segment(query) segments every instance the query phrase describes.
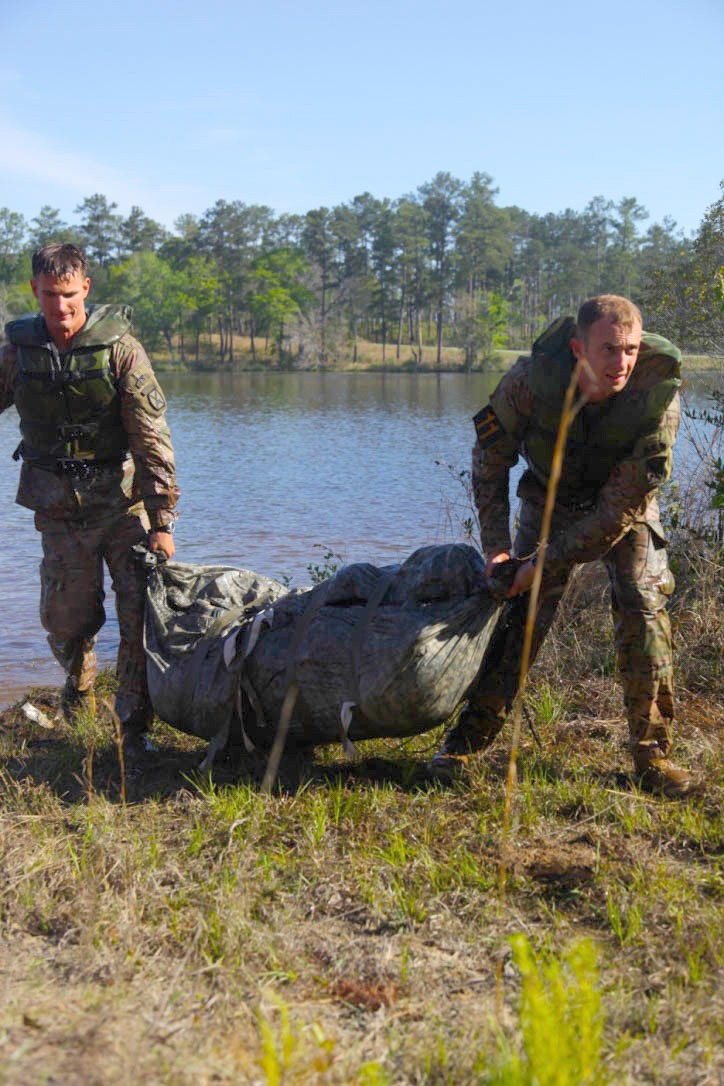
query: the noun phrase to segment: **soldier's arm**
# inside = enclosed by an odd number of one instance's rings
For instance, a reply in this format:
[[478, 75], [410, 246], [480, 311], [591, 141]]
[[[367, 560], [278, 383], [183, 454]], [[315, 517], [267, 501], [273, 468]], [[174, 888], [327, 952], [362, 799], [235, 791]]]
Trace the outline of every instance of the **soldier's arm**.
[[0, 349], [0, 413], [14, 403], [14, 395], [17, 373], [16, 348], [11, 344], [7, 344]]
[[529, 359], [523, 358], [518, 360], [498, 384], [488, 405], [474, 418], [478, 438], [473, 448], [472, 463], [472, 482], [473, 494], [479, 518], [482, 544], [487, 556], [499, 552], [511, 552], [509, 473], [518, 460], [521, 437], [530, 414], [530, 394], [527, 380]]
[[517, 448], [510, 452], [505, 441], [501, 440], [496, 448], [483, 448], [478, 440], [474, 446], [472, 454], [472, 488], [479, 519], [481, 539], [486, 555], [499, 551], [509, 551], [511, 547], [509, 481], [510, 470], [518, 459]]
[[667, 409], [656, 431], [640, 438], [630, 456], [615, 467], [601, 490], [595, 507], [591, 512], [551, 540], [546, 553], [546, 567], [553, 571], [557, 563], [583, 563], [600, 558], [638, 521], [642, 520], [651, 499], [658, 489], [671, 475], [674, 445], [680, 418], [680, 403], [677, 395]]
[[141, 345], [132, 336], [125, 336], [113, 348], [117, 385], [121, 401], [121, 414], [135, 468], [136, 490], [148, 513], [152, 529], [161, 529], [172, 521], [179, 494], [176, 478], [175, 461], [170, 432], [165, 416], [166, 401], [149, 359]]

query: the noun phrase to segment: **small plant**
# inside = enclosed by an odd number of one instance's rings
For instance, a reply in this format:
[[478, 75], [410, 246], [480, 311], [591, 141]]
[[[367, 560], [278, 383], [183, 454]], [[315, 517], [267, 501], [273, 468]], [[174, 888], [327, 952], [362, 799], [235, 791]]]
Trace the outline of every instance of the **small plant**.
[[428, 915], [428, 910], [424, 896], [424, 891], [415, 884], [404, 878], [394, 878], [391, 883], [390, 890], [394, 904], [396, 920], [403, 925], [423, 923]]
[[519, 934], [512, 938], [513, 958], [522, 980], [519, 1014], [519, 1025], [522, 1036], [522, 1050], [510, 1046], [503, 1036], [500, 1041], [501, 1057], [491, 1076], [482, 1079], [494, 1086], [574, 1086], [603, 1084], [607, 1077], [602, 1066], [601, 1046], [603, 1023], [595, 946], [590, 940], [583, 940], [570, 947], [560, 959], [536, 954], [525, 935]]
[[606, 897], [607, 914], [612, 931], [622, 947], [634, 939], [643, 926], [643, 915], [640, 906], [635, 903], [623, 907], [618, 898], [611, 892], [607, 892]]
[[706, 962], [706, 949], [704, 945], [700, 944], [692, 950], [684, 952], [687, 966], [688, 980], [689, 984], [693, 985], [700, 984], [705, 978], [707, 973]]
[[382, 1065], [376, 1061], [372, 1061], [363, 1065], [359, 1068], [356, 1081], [359, 1086], [389, 1086], [391, 1079], [389, 1075]]
[[454, 508], [452, 502], [448, 503], [446, 514], [453, 534], [456, 538], [460, 531], [466, 543], [480, 550], [478, 519], [478, 515], [473, 492], [472, 481], [472, 474], [470, 469], [460, 469], [451, 464], [438, 460], [434, 460], [435, 465], [444, 469], [451, 480], [460, 486], [462, 493], [462, 508]]
[[319, 543], [313, 545], [325, 551], [321, 564], [310, 562], [306, 568], [313, 585], [317, 585], [333, 576], [341, 567], [344, 561], [342, 556], [338, 553], [334, 551], [328, 545]]
[[305, 1082], [318, 1081], [317, 1076], [325, 1073], [332, 1064], [335, 1045], [334, 1040], [327, 1037], [319, 1023], [314, 1022], [308, 1027], [295, 1029], [290, 1022], [289, 1009], [280, 997], [273, 997], [278, 1015], [278, 1024], [274, 1024], [260, 1008], [257, 1018], [261, 1040], [261, 1053], [258, 1061], [264, 1077], [265, 1086], [281, 1086], [286, 1082]]
[[527, 693], [527, 702], [532, 710], [536, 722], [545, 728], [551, 727], [564, 718], [568, 710], [568, 706], [564, 690], [544, 679], [535, 689], [529, 689]]
[[283, 1082], [298, 1044], [298, 1040], [290, 1025], [288, 1007], [278, 999], [279, 1023], [276, 1028], [261, 1010], [258, 1015], [258, 1021], [261, 1038], [261, 1055], [259, 1061], [267, 1086], [279, 1086]]
[[327, 798], [325, 794], [315, 793], [311, 797], [306, 815], [304, 826], [304, 833], [312, 848], [316, 850], [321, 844], [327, 831], [329, 819], [327, 805]]

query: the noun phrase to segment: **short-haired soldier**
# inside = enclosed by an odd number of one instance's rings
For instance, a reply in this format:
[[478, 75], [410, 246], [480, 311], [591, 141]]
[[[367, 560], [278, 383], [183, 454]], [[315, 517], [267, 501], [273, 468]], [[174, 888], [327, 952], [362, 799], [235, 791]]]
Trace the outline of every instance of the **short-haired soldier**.
[[[576, 318], [559, 318], [534, 342], [532, 355], [521, 357], [500, 381], [485, 408], [475, 417], [478, 439], [473, 449], [473, 487], [489, 576], [496, 565], [514, 555], [520, 562], [509, 597], [528, 592], [533, 582], [545, 500], [564, 397], [577, 365], [575, 415], [568, 434], [542, 573], [541, 593], [531, 649], [534, 657], [548, 631], [574, 565], [601, 559], [609, 575], [616, 646], [635, 775], [641, 787], [674, 798], [693, 790], [692, 775], [669, 760], [674, 712], [672, 641], [666, 603], [675, 585], [667, 560], [656, 491], [669, 477], [679, 421], [680, 351], [665, 338], [643, 332], [640, 311], [630, 300], [616, 295], [600, 295], [583, 303]], [[463, 710], [431, 764], [438, 775], [453, 775], [466, 766], [470, 754], [486, 748], [501, 730], [517, 690], [521, 637], [512, 638], [492, 667], [485, 667]], [[520, 505], [515, 542], [511, 547], [509, 476], [520, 456], [527, 465], [517, 489]]]
[[138, 755], [153, 715], [147, 687], [143, 637], [146, 576], [132, 549], [140, 542], [170, 558], [174, 554], [173, 530], [178, 491], [171, 437], [165, 416], [166, 401], [143, 347], [130, 333], [131, 309], [122, 305], [85, 305], [90, 287], [84, 251], [72, 244], [49, 244], [33, 254], [31, 287], [41, 310], [10, 321], [5, 330], [8, 342], [0, 352], [0, 412], [14, 403], [19, 413], [22, 440], [14, 455], [23, 461], [16, 501], [33, 511], [42, 542], [40, 617], [53, 653], [67, 674], [62, 703], [70, 714], [81, 705], [94, 712], [95, 638], [104, 621], [103, 563], [107, 564], [115, 593], [120, 636], [117, 664], [118, 690], [115, 706], [128, 756]]

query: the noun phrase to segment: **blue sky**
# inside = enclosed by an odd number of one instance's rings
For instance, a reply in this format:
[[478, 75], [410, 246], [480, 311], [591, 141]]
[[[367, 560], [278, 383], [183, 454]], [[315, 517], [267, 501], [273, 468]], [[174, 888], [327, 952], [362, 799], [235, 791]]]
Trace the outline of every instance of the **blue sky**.
[[724, 4], [719, 0], [617, 0], [591, 6], [558, 1], [487, 4], [484, 0], [366, 0], [357, 4], [310, 0], [306, 4], [275, 0], [95, 1], [84, 6], [25, 0], [0, 13], [0, 204], [31, 219], [45, 203], [59, 209], [67, 222], [84, 197], [101, 191], [126, 215], [134, 203], [169, 228], [181, 213], [200, 215], [219, 198], [267, 205], [279, 214], [344, 203], [363, 191], [393, 199], [413, 191], [443, 169], [466, 182], [476, 170], [490, 173], [499, 189], [498, 202], [540, 213], [582, 208], [597, 194], [615, 200], [634, 195], [650, 212], [650, 223], [671, 215], [686, 234], [695, 231], [707, 207], [717, 199], [724, 172]]

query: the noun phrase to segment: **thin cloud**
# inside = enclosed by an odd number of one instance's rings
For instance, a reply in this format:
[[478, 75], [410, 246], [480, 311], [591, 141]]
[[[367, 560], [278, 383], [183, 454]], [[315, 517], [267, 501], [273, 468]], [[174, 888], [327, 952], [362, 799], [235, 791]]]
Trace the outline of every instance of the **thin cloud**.
[[92, 193], [101, 193], [117, 204], [121, 213], [126, 213], [136, 204], [145, 212], [169, 227], [178, 215], [197, 203], [200, 194], [190, 186], [174, 183], [149, 190], [148, 184], [98, 160], [81, 150], [60, 148], [53, 141], [0, 118], [0, 181], [31, 184], [41, 183], [48, 194], [45, 203], [65, 207], [70, 203], [79, 204]]
[[45, 138], [0, 119], [0, 145], [2, 149], [2, 172], [25, 180], [40, 181], [70, 193], [112, 190], [122, 197], [132, 192], [133, 186], [120, 172], [110, 169], [79, 150], [63, 150]]

